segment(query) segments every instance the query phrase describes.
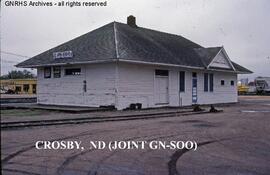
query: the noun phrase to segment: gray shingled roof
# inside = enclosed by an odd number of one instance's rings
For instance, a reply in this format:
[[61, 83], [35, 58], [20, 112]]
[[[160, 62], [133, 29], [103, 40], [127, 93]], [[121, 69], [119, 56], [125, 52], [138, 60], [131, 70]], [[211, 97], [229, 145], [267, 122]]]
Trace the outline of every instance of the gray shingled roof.
[[[71, 64], [86, 63], [104, 61], [126, 60], [135, 61], [140, 61], [152, 63], [175, 64], [173, 65], [188, 66], [202, 68], [206, 68], [216, 54], [218, 49], [220, 50], [220, 47], [212, 48], [205, 48], [181, 36], [148, 29], [140, 27], [132, 27], [126, 24], [115, 22], [113, 22], [83, 35], [42, 53], [18, 64], [17, 67], [35, 67], [60, 64]], [[69, 51], [70, 49], [73, 53], [73, 58], [67, 58], [53, 59], [53, 53], [56, 52]], [[237, 67], [237, 71], [242, 72], [252, 72], [238, 65]]]
[[210, 64], [213, 59], [218, 53], [222, 48], [223, 47], [211, 47], [207, 48], [196, 48], [194, 49], [203, 61], [206, 67]]

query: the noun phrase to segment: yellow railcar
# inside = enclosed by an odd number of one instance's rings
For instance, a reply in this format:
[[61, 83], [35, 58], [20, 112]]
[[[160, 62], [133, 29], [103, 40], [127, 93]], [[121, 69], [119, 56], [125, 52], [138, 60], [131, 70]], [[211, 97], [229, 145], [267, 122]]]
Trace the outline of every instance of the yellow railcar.
[[7, 93], [24, 94], [36, 94], [37, 84], [37, 80], [35, 79], [9, 79], [5, 80], [0, 80], [1, 89], [1, 93]]
[[238, 85], [238, 94], [241, 94], [239, 95], [243, 94], [247, 94], [249, 91], [249, 86], [243, 85]]

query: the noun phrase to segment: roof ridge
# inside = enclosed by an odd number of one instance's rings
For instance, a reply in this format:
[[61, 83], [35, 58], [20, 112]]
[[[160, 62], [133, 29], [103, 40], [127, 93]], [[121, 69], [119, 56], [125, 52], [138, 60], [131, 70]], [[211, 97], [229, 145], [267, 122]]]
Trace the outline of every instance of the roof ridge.
[[224, 47], [222, 46], [214, 46], [210, 47], [205, 47], [205, 49], [215, 49], [219, 48], [220, 49]]
[[[137, 28], [139, 28], [145, 30], [149, 30], [155, 32], [161, 33], [162, 34], [166, 34], [168, 35], [180, 37], [198, 46], [198, 48], [202, 47], [202, 48], [204, 47], [199, 44], [194, 42], [182, 35], [173, 33], [165, 32], [160, 30], [149, 28], [137, 26]], [[124, 25], [128, 25], [128, 24], [120, 22], [114, 21], [116, 23]]]
[[114, 36], [115, 50], [116, 55], [116, 59], [119, 59], [119, 54], [118, 45], [117, 34], [116, 23], [114, 20], [113, 24]]

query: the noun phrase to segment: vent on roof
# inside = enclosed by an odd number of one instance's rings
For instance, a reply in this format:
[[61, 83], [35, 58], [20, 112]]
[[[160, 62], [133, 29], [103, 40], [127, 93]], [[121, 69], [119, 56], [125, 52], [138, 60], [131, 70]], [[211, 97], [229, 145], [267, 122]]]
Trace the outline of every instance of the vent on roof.
[[127, 24], [132, 27], [137, 27], [136, 22], [136, 18], [133, 16], [131, 15], [127, 17]]

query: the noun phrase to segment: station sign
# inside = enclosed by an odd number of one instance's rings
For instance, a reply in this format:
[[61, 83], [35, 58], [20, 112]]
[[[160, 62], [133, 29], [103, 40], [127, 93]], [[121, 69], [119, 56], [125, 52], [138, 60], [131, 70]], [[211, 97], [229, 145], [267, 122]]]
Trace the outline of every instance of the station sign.
[[53, 53], [53, 57], [54, 59], [65, 58], [72, 58], [73, 56], [73, 52], [71, 51], [64, 51], [60, 52], [55, 52]]

